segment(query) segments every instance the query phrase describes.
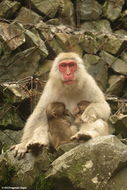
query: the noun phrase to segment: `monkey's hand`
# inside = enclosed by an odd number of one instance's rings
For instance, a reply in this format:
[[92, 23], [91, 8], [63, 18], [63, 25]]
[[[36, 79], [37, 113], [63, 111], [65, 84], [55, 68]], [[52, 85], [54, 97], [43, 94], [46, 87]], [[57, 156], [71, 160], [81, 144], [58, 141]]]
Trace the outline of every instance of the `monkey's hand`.
[[26, 147], [27, 145], [27, 150], [29, 151], [33, 151], [40, 150], [44, 147], [47, 147], [49, 144], [49, 135], [47, 131], [47, 130], [44, 129], [44, 131], [41, 125], [40, 127], [36, 128], [36, 130], [35, 130], [32, 138], [28, 141]]
[[19, 159], [23, 158], [26, 152], [27, 152], [27, 148], [25, 144], [24, 143], [20, 143], [20, 144], [15, 145], [10, 148], [11, 151], [12, 149], [14, 153], [14, 157], [17, 157]]
[[39, 151], [44, 147], [47, 147], [48, 145], [48, 143], [43, 142], [39, 141], [35, 140], [37, 141], [32, 141], [27, 144], [27, 150], [30, 151], [34, 151], [32, 152]]
[[89, 134], [89, 133], [81, 131], [80, 131], [78, 132], [70, 138], [72, 139], [70, 140], [82, 140], [86, 141], [92, 138], [91, 137]]

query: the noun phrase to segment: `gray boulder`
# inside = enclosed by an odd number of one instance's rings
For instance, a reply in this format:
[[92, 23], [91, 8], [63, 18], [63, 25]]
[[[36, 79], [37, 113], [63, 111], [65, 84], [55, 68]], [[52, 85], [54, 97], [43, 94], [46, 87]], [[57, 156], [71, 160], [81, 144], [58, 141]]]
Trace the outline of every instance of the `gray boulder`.
[[80, 21], [81, 20], [97, 20], [100, 16], [102, 14], [102, 10], [101, 6], [97, 1], [93, 0], [87, 0], [81, 1], [83, 0], [77, 0], [77, 11], [79, 14]]
[[[112, 136], [98, 137], [80, 145], [67, 152], [53, 162], [50, 169], [47, 174], [47, 178], [55, 183], [55, 189], [59, 189], [60, 186], [62, 186], [62, 190], [69, 189], [66, 187], [70, 187], [70, 189], [97, 190], [111, 190], [115, 189], [120, 190], [120, 189], [127, 190], [127, 185], [126, 176], [125, 174], [127, 170], [127, 146], [122, 143], [115, 137], [111, 135]], [[120, 179], [117, 181], [119, 175]]]

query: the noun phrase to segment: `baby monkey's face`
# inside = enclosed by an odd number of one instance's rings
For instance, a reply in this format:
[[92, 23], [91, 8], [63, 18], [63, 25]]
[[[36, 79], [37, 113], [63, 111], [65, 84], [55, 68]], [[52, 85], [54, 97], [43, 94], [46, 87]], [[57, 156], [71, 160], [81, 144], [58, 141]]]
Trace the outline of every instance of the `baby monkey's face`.
[[65, 105], [63, 103], [59, 102], [54, 102], [52, 103], [47, 106], [47, 110], [46, 111], [48, 119], [57, 118], [65, 114], [66, 108], [65, 110]]
[[78, 113], [82, 114], [86, 108], [87, 108], [90, 103], [90, 102], [84, 100], [78, 103], [79, 112]]

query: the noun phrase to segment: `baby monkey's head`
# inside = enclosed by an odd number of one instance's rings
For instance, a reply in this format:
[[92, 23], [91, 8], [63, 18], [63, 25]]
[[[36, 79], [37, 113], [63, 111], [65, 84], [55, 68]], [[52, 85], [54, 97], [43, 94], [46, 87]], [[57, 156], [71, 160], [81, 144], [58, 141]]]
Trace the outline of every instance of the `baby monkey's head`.
[[46, 112], [48, 120], [49, 119], [57, 118], [60, 117], [65, 114], [65, 110], [66, 111], [64, 103], [58, 102], [52, 102], [54, 103], [50, 103], [47, 107]]
[[87, 107], [90, 103], [90, 102], [84, 100], [82, 101], [77, 104], [79, 111], [79, 112], [77, 113], [82, 114]]

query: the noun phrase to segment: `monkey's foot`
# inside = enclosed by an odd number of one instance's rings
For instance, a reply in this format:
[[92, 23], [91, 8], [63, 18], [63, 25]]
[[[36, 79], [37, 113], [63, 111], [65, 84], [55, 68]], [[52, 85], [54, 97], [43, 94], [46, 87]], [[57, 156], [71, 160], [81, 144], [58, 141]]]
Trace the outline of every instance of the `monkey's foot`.
[[12, 149], [14, 153], [14, 157], [17, 157], [18, 159], [22, 159], [25, 155], [27, 151], [27, 149], [25, 145], [26, 144], [21, 143], [16, 145], [15, 145], [10, 148], [11, 151]]
[[91, 137], [89, 134], [88, 134], [80, 132], [76, 133], [73, 137], [72, 135], [71, 140], [82, 140], [86, 141], [92, 138]]

